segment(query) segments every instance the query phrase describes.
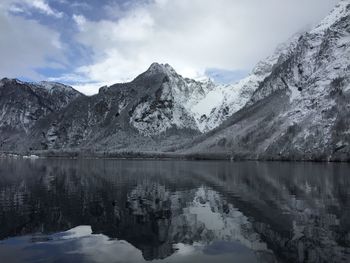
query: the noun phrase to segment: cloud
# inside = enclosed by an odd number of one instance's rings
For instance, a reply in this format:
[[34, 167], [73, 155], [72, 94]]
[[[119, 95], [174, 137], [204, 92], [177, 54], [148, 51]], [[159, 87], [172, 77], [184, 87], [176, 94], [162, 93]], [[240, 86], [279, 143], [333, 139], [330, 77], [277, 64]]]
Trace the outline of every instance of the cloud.
[[31, 9], [39, 12], [48, 16], [53, 16], [51, 17], [59, 18], [63, 17], [63, 13], [53, 9], [50, 6], [45, 0], [2, 0], [0, 7], [6, 7], [7, 10], [14, 13], [31, 13]]
[[[155, 0], [139, 2], [123, 12], [117, 8], [118, 17], [113, 20], [92, 21], [85, 17], [76, 15], [74, 19], [79, 32], [76, 37], [76, 41], [90, 48], [93, 52], [93, 63], [84, 66], [77, 69], [76, 74], [83, 76], [89, 81], [109, 83], [129, 80], [144, 70], [154, 61], [171, 64], [177, 71], [188, 77], [198, 77], [205, 73], [205, 69], [212, 68], [231, 70], [249, 70], [261, 59], [269, 55], [277, 44], [286, 40], [296, 32], [306, 28], [320, 21], [331, 9], [337, 1], [333, 0], [262, 0], [190, 0]], [[113, 14], [113, 5], [109, 5], [109, 12]]]
[[39, 79], [44, 77], [37, 73], [37, 68], [57, 68], [62, 67], [66, 62], [64, 52], [60, 38], [60, 35], [56, 32], [44, 26], [33, 20], [26, 19], [20, 16], [14, 15], [7, 13], [4, 5], [0, 5], [0, 76], [5, 77], [24, 77], [34, 79]]
[[50, 16], [54, 16], [59, 18], [63, 16], [63, 14], [62, 12], [58, 12], [55, 10], [53, 10], [45, 0], [24, 0], [24, 1], [27, 5], [37, 9], [38, 10], [45, 14]]
[[74, 13], [73, 18], [74, 22], [78, 25], [78, 27], [82, 29], [84, 26], [86, 22], [86, 20], [84, 16], [82, 15], [75, 15]]

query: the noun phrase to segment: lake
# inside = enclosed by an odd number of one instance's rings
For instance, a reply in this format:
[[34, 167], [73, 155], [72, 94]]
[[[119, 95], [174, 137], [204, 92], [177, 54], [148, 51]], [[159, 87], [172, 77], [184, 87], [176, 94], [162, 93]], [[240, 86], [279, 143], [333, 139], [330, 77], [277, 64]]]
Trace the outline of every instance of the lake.
[[0, 160], [0, 261], [5, 263], [18, 262], [181, 262], [202, 263], [211, 262], [350, 262], [350, 163], [302, 163], [197, 161], [85, 160], [19, 160]]

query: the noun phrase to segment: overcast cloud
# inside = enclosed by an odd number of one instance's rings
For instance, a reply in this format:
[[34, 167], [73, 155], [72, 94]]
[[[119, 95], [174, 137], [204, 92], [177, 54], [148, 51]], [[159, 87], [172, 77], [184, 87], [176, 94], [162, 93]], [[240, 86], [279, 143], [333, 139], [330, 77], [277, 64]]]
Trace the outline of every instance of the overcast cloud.
[[[44, 77], [75, 84], [85, 93], [94, 93], [100, 85], [130, 80], [143, 71], [153, 62], [168, 63], [184, 76], [196, 78], [204, 75], [206, 70], [222, 72], [247, 72], [261, 59], [271, 54], [277, 44], [285, 41], [295, 33], [317, 24], [336, 4], [337, 0], [190, 0], [110, 1], [79, 1], [80, 9], [75, 1], [56, 0], [47, 1], [43, 0], [29, 1], [3, 0], [0, 17], [0, 54], [2, 58], [0, 64], [0, 75], [33, 78], [41, 76], [35, 69], [47, 67], [51, 68], [68, 67], [58, 75], [47, 70]], [[85, 51], [83, 63], [73, 66], [66, 66], [65, 53], [71, 51], [73, 46], [83, 46]], [[95, 9], [100, 12], [98, 17], [90, 11]], [[62, 30], [54, 26], [61, 20]], [[70, 28], [68, 37], [62, 34]]]

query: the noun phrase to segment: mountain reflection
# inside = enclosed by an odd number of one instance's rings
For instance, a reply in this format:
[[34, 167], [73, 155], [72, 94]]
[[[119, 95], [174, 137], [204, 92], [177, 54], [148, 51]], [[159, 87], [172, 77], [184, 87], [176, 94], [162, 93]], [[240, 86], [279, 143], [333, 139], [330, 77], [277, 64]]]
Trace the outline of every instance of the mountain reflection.
[[[118, 251], [121, 243], [131, 251], [138, 249], [141, 253], [140, 257], [146, 260], [169, 259], [186, 251], [200, 249], [203, 254], [215, 256], [230, 253], [245, 255], [252, 254], [257, 262], [349, 262], [350, 244], [350, 190], [349, 164], [259, 163], [251, 162], [239, 163], [217, 162], [144, 161], [62, 160], [0, 160], [0, 239], [21, 236], [26, 236], [40, 233], [48, 240], [57, 238], [54, 233], [72, 230], [92, 237], [95, 243]], [[85, 244], [90, 250], [94, 249], [92, 244]]]

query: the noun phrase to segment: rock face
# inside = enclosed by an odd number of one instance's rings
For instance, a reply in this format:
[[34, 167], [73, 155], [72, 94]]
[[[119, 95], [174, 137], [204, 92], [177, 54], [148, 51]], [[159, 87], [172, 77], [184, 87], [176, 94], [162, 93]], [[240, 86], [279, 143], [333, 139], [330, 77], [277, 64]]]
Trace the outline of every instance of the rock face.
[[265, 78], [251, 97], [247, 105], [228, 119], [225, 123], [216, 130], [198, 139], [187, 152], [195, 153], [202, 152], [220, 153], [232, 158], [307, 160], [350, 160], [350, 6], [349, 1], [340, 1], [330, 15], [311, 31], [302, 35], [298, 40], [294, 49], [286, 58], [274, 65], [271, 73]]
[[38, 121], [51, 113], [56, 112], [68, 105], [72, 101], [77, 98], [83, 96], [82, 94], [70, 87], [60, 84], [51, 82], [29, 83], [25, 83], [15, 79], [9, 79], [5, 78], [0, 81], [0, 148], [9, 150], [13, 147], [14, 141], [16, 141], [18, 136], [23, 136], [29, 133], [31, 129], [36, 123]]

